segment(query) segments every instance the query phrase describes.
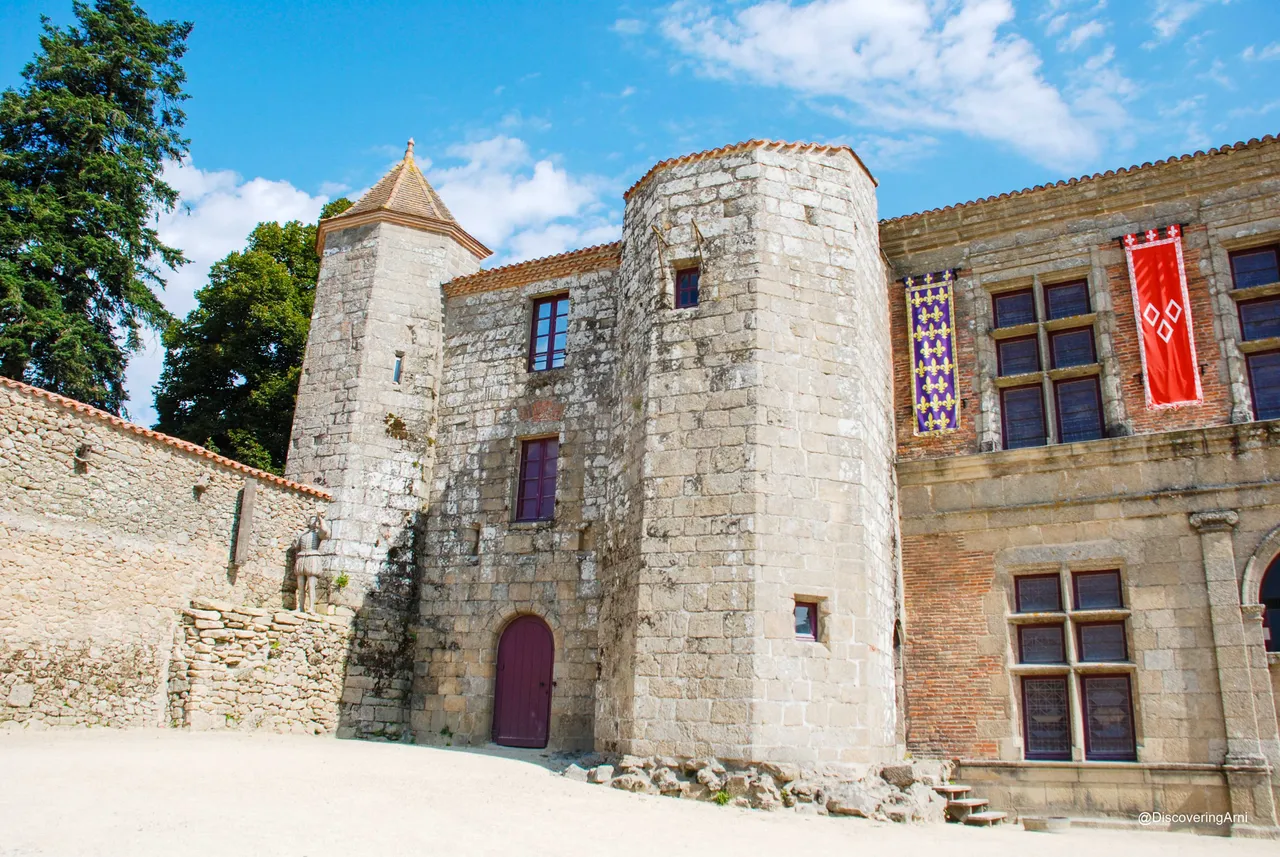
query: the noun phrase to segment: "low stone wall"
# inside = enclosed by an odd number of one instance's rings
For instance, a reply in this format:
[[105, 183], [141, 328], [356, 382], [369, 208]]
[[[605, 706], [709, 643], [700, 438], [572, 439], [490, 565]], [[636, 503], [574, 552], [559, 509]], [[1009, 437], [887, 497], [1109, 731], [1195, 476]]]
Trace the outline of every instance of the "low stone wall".
[[[1137, 820], [1143, 812], [1193, 816], [1219, 816], [1233, 812], [1224, 772], [1212, 765], [1040, 762], [1000, 762], [962, 761], [956, 772], [957, 780], [973, 787], [973, 795], [989, 799], [991, 806], [1010, 809], [1021, 815], [1101, 816]], [[1185, 825], [1201, 833], [1226, 834], [1227, 828], [1207, 823]]]
[[723, 805], [766, 810], [789, 810], [805, 814], [850, 816], [905, 823], [938, 823], [946, 821], [946, 800], [934, 787], [948, 783], [953, 765], [948, 761], [920, 760], [889, 764], [853, 764], [801, 765], [790, 763], [765, 763], [744, 767], [722, 763], [714, 758], [690, 759], [625, 755], [613, 758], [592, 754], [582, 757], [562, 771], [563, 777], [608, 786], [626, 791], [713, 802]]
[[208, 599], [193, 599], [191, 607], [183, 612], [181, 634], [171, 664], [168, 692], [171, 725], [199, 730], [234, 729], [321, 734], [338, 730], [347, 657], [352, 637], [351, 615], [326, 616], [232, 605]]
[[328, 494], [231, 461], [194, 445], [131, 424], [78, 402], [0, 377], [0, 722], [47, 725], [159, 726], [167, 723], [166, 681], [180, 614], [193, 598], [211, 597], [276, 611], [294, 604], [289, 549], [311, 514], [328, 506]]

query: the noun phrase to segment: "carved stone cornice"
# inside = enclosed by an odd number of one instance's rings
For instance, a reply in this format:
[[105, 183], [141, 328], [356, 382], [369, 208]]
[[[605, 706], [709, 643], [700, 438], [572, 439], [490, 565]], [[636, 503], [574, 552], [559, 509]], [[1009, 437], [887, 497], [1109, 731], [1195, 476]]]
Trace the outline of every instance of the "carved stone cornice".
[[1201, 533], [1230, 531], [1238, 525], [1239, 519], [1238, 513], [1233, 510], [1211, 510], [1191, 513], [1189, 517], [1191, 526]]

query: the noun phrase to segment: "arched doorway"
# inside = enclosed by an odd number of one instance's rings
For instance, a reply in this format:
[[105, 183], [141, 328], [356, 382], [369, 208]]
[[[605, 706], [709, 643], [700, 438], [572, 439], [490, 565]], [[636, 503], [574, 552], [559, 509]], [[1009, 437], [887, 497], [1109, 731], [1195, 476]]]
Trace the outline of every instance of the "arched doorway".
[[1263, 631], [1266, 650], [1270, 652], [1280, 652], [1280, 557], [1276, 557], [1269, 566], [1261, 582], [1258, 600], [1264, 606], [1263, 619]]
[[550, 627], [539, 617], [526, 615], [516, 618], [503, 631], [498, 646], [494, 701], [493, 741], [501, 746], [540, 748], [547, 746], [553, 681], [554, 642]]

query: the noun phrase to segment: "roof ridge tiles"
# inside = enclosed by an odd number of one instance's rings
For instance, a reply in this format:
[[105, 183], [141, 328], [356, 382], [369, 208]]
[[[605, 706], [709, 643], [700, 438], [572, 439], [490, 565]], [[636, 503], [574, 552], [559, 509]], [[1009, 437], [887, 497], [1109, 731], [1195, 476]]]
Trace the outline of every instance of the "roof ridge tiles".
[[1276, 136], [1269, 134], [1259, 138], [1255, 138], [1191, 153], [1186, 153], [1127, 167], [1097, 172], [1090, 174], [1024, 188], [1020, 190], [1008, 191], [960, 203], [956, 203], [881, 220], [880, 225], [893, 224], [932, 214], [940, 214], [968, 207], [1026, 195], [1065, 186], [1072, 186], [1170, 164], [1211, 157], [1278, 141]]
[[510, 287], [596, 270], [620, 263], [622, 241], [616, 241], [515, 263], [458, 277], [442, 285], [447, 296], [459, 295]]
[[135, 424], [115, 415], [79, 401], [23, 382], [0, 376], [0, 385], [37, 398], [45, 399], [64, 408], [99, 420], [119, 429], [133, 433], [206, 459], [260, 480], [323, 499], [332, 500], [332, 494], [317, 487], [296, 482], [241, 463], [193, 443]]

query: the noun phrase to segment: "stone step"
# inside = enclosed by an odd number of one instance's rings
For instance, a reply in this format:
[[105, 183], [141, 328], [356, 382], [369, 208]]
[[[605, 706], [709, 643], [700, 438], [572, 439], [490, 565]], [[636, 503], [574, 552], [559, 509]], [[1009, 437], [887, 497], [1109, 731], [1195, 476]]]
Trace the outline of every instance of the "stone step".
[[950, 796], [964, 794], [971, 790], [970, 786], [958, 784], [947, 784], [943, 785], [933, 786], [934, 790], [940, 794], [950, 797]]
[[963, 823], [967, 825], [982, 826], [992, 826], [1001, 822], [1007, 818], [1007, 813], [996, 811], [983, 811], [979, 812], [970, 813], [963, 819]]
[[948, 819], [952, 821], [963, 821], [970, 815], [980, 811], [988, 805], [988, 800], [981, 798], [960, 798], [948, 800], [945, 809]]

